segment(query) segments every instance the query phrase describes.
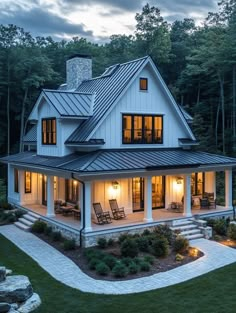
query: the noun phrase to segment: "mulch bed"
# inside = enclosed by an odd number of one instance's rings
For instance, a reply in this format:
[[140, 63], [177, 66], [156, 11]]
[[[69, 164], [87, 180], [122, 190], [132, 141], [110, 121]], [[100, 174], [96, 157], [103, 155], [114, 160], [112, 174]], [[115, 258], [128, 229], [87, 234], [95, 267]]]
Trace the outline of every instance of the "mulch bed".
[[[149, 276], [160, 272], [164, 272], [175, 268], [194, 261], [203, 256], [204, 255], [200, 250], [198, 253], [198, 257], [193, 257], [186, 254], [182, 254], [185, 258], [181, 261], [175, 261], [176, 252], [171, 251], [167, 257], [163, 258], [155, 258], [154, 264], [151, 266], [150, 271], [146, 272], [140, 272], [136, 274], [130, 274], [123, 278], [117, 278], [112, 275], [112, 273], [105, 276], [98, 275], [95, 271], [88, 269], [88, 263], [87, 259], [84, 255], [84, 249], [78, 247], [74, 250], [65, 251], [63, 248], [62, 243], [53, 241], [52, 239], [44, 234], [34, 234], [52, 246], [70, 259], [79, 266], [81, 270], [89, 276], [95, 279], [106, 280], [110, 281], [127, 280], [143, 277]], [[119, 254], [118, 243], [113, 246], [105, 249], [105, 250], [95, 247], [93, 248], [101, 250], [116, 256]], [[149, 254], [139, 253], [139, 257], [143, 258], [142, 257]]]

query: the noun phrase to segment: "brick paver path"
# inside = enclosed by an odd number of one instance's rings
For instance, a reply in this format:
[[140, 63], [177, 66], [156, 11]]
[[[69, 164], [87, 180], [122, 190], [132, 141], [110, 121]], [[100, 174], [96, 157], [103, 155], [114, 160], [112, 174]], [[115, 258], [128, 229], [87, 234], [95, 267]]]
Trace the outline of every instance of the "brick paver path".
[[166, 272], [158, 273], [151, 276], [124, 281], [110, 281], [96, 280], [86, 275], [69, 259], [52, 247], [31, 233], [24, 232], [13, 225], [0, 226], [0, 233], [12, 242], [37, 262], [46, 271], [57, 280], [69, 286], [80, 290], [86, 292], [105, 294], [123, 294], [143, 292], [168, 286], [183, 282], [229, 264], [236, 262], [236, 250], [222, 245], [215, 242], [204, 239], [199, 239], [191, 241], [191, 245], [203, 251], [205, 255], [201, 258], [191, 263], [179, 267]]

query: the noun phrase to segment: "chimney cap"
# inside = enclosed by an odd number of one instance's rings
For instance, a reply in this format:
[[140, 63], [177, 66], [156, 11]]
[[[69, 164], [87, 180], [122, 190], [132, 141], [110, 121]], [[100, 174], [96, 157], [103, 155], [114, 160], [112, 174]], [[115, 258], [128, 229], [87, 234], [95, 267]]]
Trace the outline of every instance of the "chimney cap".
[[74, 54], [70, 56], [70, 58], [69, 56], [67, 60], [70, 60], [74, 58], [80, 58], [91, 59], [92, 58], [91, 55], [85, 54]]

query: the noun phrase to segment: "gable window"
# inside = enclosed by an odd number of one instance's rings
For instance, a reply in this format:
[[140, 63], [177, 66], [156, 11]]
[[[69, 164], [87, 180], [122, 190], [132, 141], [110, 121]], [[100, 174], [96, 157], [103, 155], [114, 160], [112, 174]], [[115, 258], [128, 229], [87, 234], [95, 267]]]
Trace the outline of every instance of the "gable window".
[[31, 193], [31, 183], [32, 179], [31, 172], [26, 171], [25, 174], [25, 193]]
[[131, 115], [123, 114], [122, 117], [122, 128], [123, 126], [122, 143], [125, 144], [163, 144], [163, 116], [157, 115]]
[[18, 193], [19, 191], [19, 171], [16, 169], [14, 169], [14, 192]]
[[67, 178], [65, 186], [66, 188], [65, 192], [66, 194], [66, 201], [69, 202], [73, 203], [77, 203], [79, 198], [79, 189], [78, 182], [76, 180], [68, 179]]
[[149, 90], [148, 89], [148, 79], [146, 78], [140, 78], [140, 90], [145, 91]]
[[56, 119], [54, 118], [50, 118], [52, 119], [42, 119], [42, 144], [47, 145], [56, 145]]

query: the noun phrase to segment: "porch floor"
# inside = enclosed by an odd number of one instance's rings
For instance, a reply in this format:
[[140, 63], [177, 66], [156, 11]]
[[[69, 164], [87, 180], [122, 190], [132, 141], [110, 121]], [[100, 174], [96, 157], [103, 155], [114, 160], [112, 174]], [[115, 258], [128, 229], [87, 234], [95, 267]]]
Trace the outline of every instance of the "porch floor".
[[[144, 211], [127, 214], [127, 217], [125, 219], [117, 220], [112, 219], [112, 223], [102, 225], [96, 224], [96, 222], [92, 220], [92, 230], [95, 231], [115, 228], [120, 227], [131, 226], [137, 224], [141, 225], [147, 223], [143, 221], [144, 215]], [[185, 218], [185, 215], [182, 213], [167, 209], [161, 209], [153, 210], [153, 222], [161, 222], [173, 220], [178, 219]], [[80, 229], [81, 225], [80, 220], [74, 218], [73, 215], [68, 215], [64, 216], [61, 214], [56, 214], [56, 217], [50, 217], [51, 220], [54, 220], [75, 229]], [[201, 210], [197, 207], [192, 209], [192, 215], [203, 216], [207, 214], [211, 214], [223, 213], [229, 210], [221, 207], [220, 208], [205, 210], [207, 209]], [[33, 204], [31, 205], [25, 205], [24, 207], [42, 216], [46, 216], [46, 206]]]

